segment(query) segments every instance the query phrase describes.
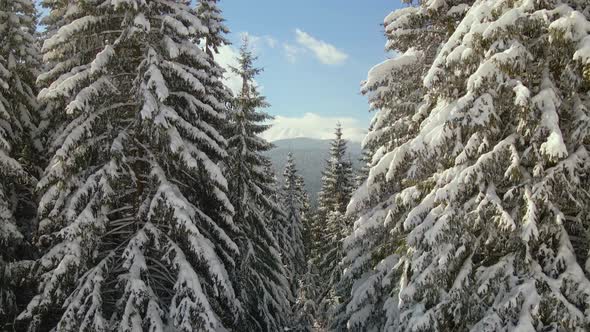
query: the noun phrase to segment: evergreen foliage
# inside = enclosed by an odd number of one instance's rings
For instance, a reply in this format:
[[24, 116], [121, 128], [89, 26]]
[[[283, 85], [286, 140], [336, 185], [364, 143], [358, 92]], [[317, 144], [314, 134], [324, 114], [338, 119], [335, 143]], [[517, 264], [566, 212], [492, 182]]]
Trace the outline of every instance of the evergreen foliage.
[[590, 1], [581, 0], [401, 0], [404, 6], [385, 17], [386, 50], [393, 56], [372, 68], [361, 88], [375, 114], [363, 143], [362, 168], [354, 175], [340, 124], [336, 129], [322, 178], [317, 211], [313, 212], [293, 155], [289, 154], [280, 184], [265, 154], [274, 146], [261, 137], [272, 118], [263, 110], [270, 106], [254, 81], [261, 72], [246, 39], [233, 72], [242, 79], [242, 89], [235, 96], [222, 82], [224, 70], [215, 60], [229, 32], [217, 0], [39, 0], [46, 11], [42, 32], [37, 31], [36, 3], [31, 0], [0, 0], [0, 331], [288, 331], [493, 332], [530, 331], [557, 332], [590, 330], [590, 68]]
[[426, 2], [421, 5], [407, 7], [393, 12], [385, 18], [386, 50], [400, 52], [399, 56], [387, 60], [371, 69], [368, 78], [363, 84], [362, 92], [368, 96], [371, 110], [376, 110], [367, 135], [363, 142], [364, 157], [367, 163], [362, 182], [355, 194], [354, 204], [348, 214], [356, 219], [353, 233], [344, 240], [346, 254], [343, 261], [345, 268], [340, 282], [336, 289], [343, 299], [331, 324], [333, 328], [346, 328], [360, 331], [384, 328], [389, 317], [384, 313], [385, 304], [396, 291], [398, 274], [391, 272], [398, 256], [394, 253], [403, 245], [403, 237], [391, 232], [391, 225], [383, 223], [389, 210], [383, 207], [399, 188], [380, 174], [371, 174], [372, 170], [383, 157], [410, 139], [419, 130], [420, 122], [414, 118], [419, 111], [426, 90], [423, 86], [423, 79], [441, 45], [450, 35], [467, 10], [461, 1], [448, 1], [442, 6], [435, 9], [436, 2]]
[[271, 144], [258, 135], [268, 129], [268, 125], [262, 123], [271, 117], [259, 109], [268, 107], [266, 100], [257, 90], [253, 80], [262, 70], [254, 67], [255, 56], [248, 48], [247, 39], [240, 49], [237, 68], [231, 68], [242, 80], [242, 90], [233, 102], [229, 128], [231, 133], [228, 140], [229, 156], [227, 160], [230, 194], [230, 199], [235, 208], [234, 220], [240, 231], [240, 255], [238, 263], [238, 276], [240, 287], [239, 297], [245, 307], [245, 317], [240, 324], [241, 329], [256, 331], [280, 331], [290, 324], [292, 295], [277, 243], [272, 231], [269, 211], [280, 211], [280, 206], [271, 198], [277, 194], [273, 187], [273, 179], [267, 170], [270, 161], [261, 153], [272, 148]]
[[342, 127], [338, 123], [335, 134], [335, 137], [332, 141], [328, 158], [325, 169], [322, 173], [322, 188], [318, 196], [318, 218], [325, 221], [331, 211], [336, 211], [344, 213], [349, 202], [354, 185], [353, 178], [352, 164], [346, 153], [346, 149], [347, 141], [342, 138]]
[[[291, 278], [296, 281], [305, 273], [306, 265], [305, 247], [303, 238], [304, 228], [304, 217], [306, 201], [306, 196], [303, 179], [298, 175], [293, 155], [289, 152], [287, 162], [284, 171], [284, 184], [282, 189], [283, 199], [283, 204], [286, 214], [285, 226], [280, 231], [282, 238], [280, 245], [285, 254], [290, 265]], [[292, 283], [297, 287], [297, 282]]]
[[321, 289], [317, 293], [318, 297], [314, 300], [317, 304], [317, 320], [320, 327], [325, 328], [331, 318], [332, 307], [338, 304], [339, 300], [335, 291], [342, 272], [340, 264], [343, 254], [342, 241], [349, 233], [351, 229], [351, 219], [345, 216], [346, 207], [350, 199], [354, 184], [352, 165], [346, 154], [346, 146], [347, 142], [342, 138], [342, 127], [338, 123], [334, 139], [331, 144], [330, 155], [323, 172], [322, 189], [319, 195], [318, 207], [313, 228], [315, 243], [312, 250], [312, 263], [317, 269]]
[[229, 28], [225, 25], [225, 21], [222, 16], [217, 4], [218, 0], [198, 0], [197, 15], [202, 23], [207, 29], [207, 33], [201, 38], [204, 38], [204, 47], [206, 52], [212, 57], [214, 53], [218, 53], [219, 47], [230, 44], [224, 35], [230, 33]]
[[321, 286], [318, 272], [316, 267], [314, 266], [310, 260], [305, 273], [301, 278], [299, 282], [294, 310], [295, 315], [294, 324], [292, 330], [299, 332], [308, 332], [316, 330], [319, 328], [316, 318], [319, 314], [316, 299], [319, 298], [322, 287]]
[[23, 276], [27, 274], [30, 262], [24, 260], [32, 258], [32, 250], [27, 246], [32, 233], [35, 205], [32, 192], [35, 182], [33, 157], [36, 148], [33, 142], [33, 138], [37, 122], [37, 107], [35, 81], [40, 63], [35, 37], [36, 21], [36, 10], [33, 2], [29, 0], [0, 0], [0, 329], [10, 329], [9, 324], [27, 295], [22, 283]]
[[[346, 242], [347, 253], [345, 278], [350, 290], [340, 325], [352, 330], [423, 331], [578, 331], [588, 330], [589, 284], [586, 272], [587, 248], [579, 238], [588, 232], [588, 197], [584, 188], [588, 187], [588, 80], [584, 73], [590, 58], [588, 39], [590, 11], [587, 2], [577, 1], [428, 1], [392, 13], [386, 20], [388, 47], [402, 54], [373, 68], [364, 87], [378, 111], [378, 119], [387, 119], [386, 113], [395, 114], [383, 122], [392, 133], [383, 137], [374, 125], [371, 135], [382, 137], [384, 148], [376, 151], [368, 179], [354, 195], [348, 213], [361, 215]], [[408, 99], [412, 94], [396, 95], [411, 86], [412, 76], [419, 77], [420, 94], [414, 101]], [[443, 39], [427, 37], [438, 27]]]
[[135, 331], [139, 330], [216, 331], [234, 326], [241, 309], [234, 290], [235, 260], [239, 250], [235, 241], [237, 228], [232, 219], [233, 208], [227, 196], [227, 182], [217, 163], [227, 157], [225, 138], [221, 134], [227, 111], [225, 105], [230, 96], [221, 82], [220, 71], [193, 42], [207, 32], [186, 1], [167, 0], [152, 2], [129, 0], [117, 1], [103, 0], [91, 2], [45, 0], [49, 9], [49, 37], [43, 45], [44, 61], [48, 66], [38, 80], [44, 88], [39, 95], [43, 106], [49, 163], [38, 185], [41, 196], [39, 207], [39, 245], [43, 252], [32, 276], [41, 281], [37, 293], [19, 317], [23, 330], [36, 331], [54, 329], [61, 331]]

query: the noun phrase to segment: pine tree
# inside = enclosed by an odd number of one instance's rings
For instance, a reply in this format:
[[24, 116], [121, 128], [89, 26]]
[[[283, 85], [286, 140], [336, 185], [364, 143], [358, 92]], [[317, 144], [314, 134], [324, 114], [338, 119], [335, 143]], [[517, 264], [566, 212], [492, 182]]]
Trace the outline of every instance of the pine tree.
[[[391, 12], [384, 20], [385, 34], [387, 38], [386, 49], [400, 54], [375, 66], [370, 70], [368, 79], [363, 83], [362, 93], [368, 96], [371, 110], [376, 110], [367, 135], [362, 143], [368, 168], [362, 176], [362, 182], [354, 195], [347, 215], [356, 219], [354, 230], [344, 241], [346, 254], [343, 260], [345, 268], [336, 292], [343, 299], [331, 324], [334, 329], [346, 328], [357, 331], [372, 330], [382, 330], [395, 323], [396, 316], [394, 301], [399, 273], [392, 271], [399, 257], [396, 252], [402, 237], [393, 231], [391, 220], [387, 218], [388, 209], [383, 207], [399, 189], [396, 184], [386, 180], [384, 175], [376, 174], [373, 170], [383, 157], [413, 137], [420, 128], [421, 108], [426, 90], [423, 86], [423, 79], [441, 45], [450, 35], [469, 7], [466, 1], [426, 1], [417, 6], [411, 6]], [[394, 312], [389, 313], [386, 308]]]
[[[233, 327], [241, 312], [234, 292], [235, 262], [238, 252], [235, 236], [238, 229], [232, 220], [233, 208], [227, 196], [227, 182], [217, 163], [227, 157], [226, 142], [221, 133], [227, 111], [225, 105], [230, 96], [207, 56], [192, 41], [207, 33], [186, 1], [101, 1], [87, 2], [46, 0], [55, 23], [43, 49], [48, 68], [39, 78], [45, 89], [38, 95], [52, 117], [45, 115], [50, 162], [37, 186], [42, 195], [39, 207], [39, 244], [44, 254], [36, 266], [35, 275], [40, 280], [39, 291], [19, 318], [23, 330], [94, 331], [137, 331], [141, 330], [216, 331]], [[57, 19], [64, 12], [68, 18]]]
[[238, 59], [239, 67], [231, 69], [242, 78], [242, 90], [233, 102], [230, 128], [228, 168], [230, 199], [236, 209], [234, 219], [240, 230], [240, 239], [239, 243], [241, 255], [238, 262], [240, 289], [239, 296], [244, 306], [246, 316], [240, 324], [240, 329], [256, 331], [280, 331], [290, 323], [290, 302], [292, 298], [285, 270], [282, 263], [277, 242], [271, 230], [270, 211], [279, 211], [279, 206], [270, 198], [277, 194], [273, 189], [273, 179], [269, 175], [267, 170], [270, 162], [262, 153], [272, 148], [271, 144], [258, 135], [268, 129], [268, 125], [262, 123], [271, 117], [259, 109], [269, 107], [264, 97], [259, 94], [253, 80], [262, 70], [254, 67], [256, 58], [248, 48], [247, 39], [240, 49], [240, 55]]
[[[424, 94], [411, 119], [419, 125], [399, 141], [393, 139], [372, 169], [366, 183], [354, 196], [348, 212], [362, 213], [355, 225], [355, 232], [346, 240], [352, 279], [363, 281], [355, 284], [347, 308], [349, 328], [358, 330], [423, 331], [581, 331], [589, 329], [587, 313], [590, 305], [586, 247], [572, 241], [588, 233], [588, 152], [588, 83], [590, 7], [586, 1], [555, 1], [545, 2], [480, 0], [447, 3], [431, 1], [397, 12], [389, 17], [394, 32], [415, 21], [412, 12], [424, 17], [440, 11], [439, 17], [461, 15], [437, 53], [425, 74], [411, 63], [420, 63], [404, 56], [375, 68], [369, 78], [369, 87], [395, 104], [405, 100], [386, 96], [395, 92], [381, 87], [407, 71], [423, 78]], [[390, 47], [402, 51], [413, 43], [392, 39]], [[373, 237], [368, 233], [386, 233], [385, 238]]]
[[361, 158], [360, 156], [359, 161], [361, 166], [356, 173], [355, 182], [355, 187], [357, 188], [361, 186], [367, 180], [372, 164], [372, 160], [373, 152], [367, 148], [363, 148]]
[[[48, 163], [50, 158], [54, 155], [58, 147], [50, 145], [51, 143], [59, 139], [59, 137], [64, 131], [69, 122], [63, 109], [67, 106], [65, 99], [45, 99], [41, 98], [38, 100], [39, 104], [40, 121], [36, 135], [36, 138], [40, 140], [43, 148], [39, 157], [43, 160], [38, 164], [42, 171]], [[50, 0], [42, 0], [38, 3], [48, 12], [42, 18], [40, 22], [44, 27], [44, 31], [39, 32], [42, 46], [44, 40], [49, 39], [57, 33], [59, 29], [86, 15], [78, 1]], [[43, 67], [37, 78], [37, 86], [41, 89], [46, 88], [60, 76], [69, 73], [71, 69], [81, 64], [81, 59], [77, 56], [59, 61], [45, 55], [43, 58]], [[94, 48], [98, 50], [101, 46], [101, 38], [86, 38], [86, 43], [96, 43], [96, 45], [87, 45], [86, 48], [90, 49]], [[85, 59], [85, 61], [93, 61], [90, 59]]]
[[298, 175], [296, 182], [296, 186], [298, 190], [299, 195], [299, 199], [301, 203], [300, 210], [302, 227], [302, 232], [304, 251], [304, 256], [307, 262], [311, 256], [312, 249], [313, 245], [313, 224], [315, 211], [312, 208], [310, 200], [310, 196], [305, 187], [304, 177]]
[[[316, 323], [316, 316], [318, 312], [318, 306], [315, 302], [323, 286], [320, 283], [318, 270], [312, 258], [313, 249], [316, 244], [314, 241], [314, 212], [311, 207], [309, 195], [305, 188], [304, 178], [300, 176], [296, 176], [295, 185], [297, 196], [300, 203], [299, 211], [301, 220], [301, 228], [304, 263], [302, 273], [296, 281], [297, 285], [295, 293], [296, 297], [293, 309], [294, 315], [293, 326], [293, 330], [302, 332], [311, 331], [318, 327]], [[292, 153], [288, 156], [292, 159]]]
[[342, 241], [348, 234], [351, 228], [351, 220], [344, 215], [353, 189], [354, 181], [351, 161], [346, 159], [346, 142], [342, 137], [342, 127], [338, 124], [331, 146], [329, 159], [327, 161], [322, 180], [322, 189], [319, 194], [318, 210], [314, 222], [313, 232], [315, 237], [312, 255], [312, 261], [317, 267], [322, 289], [315, 301], [318, 305], [317, 314], [317, 319], [320, 326], [325, 327], [328, 323], [332, 309], [339, 301], [334, 290], [340, 278], [341, 271], [339, 262], [342, 258]]
[[318, 314], [318, 306], [316, 301], [322, 289], [322, 285], [320, 283], [317, 267], [309, 260], [305, 274], [300, 279], [297, 292], [297, 296], [294, 308], [295, 317], [294, 321], [293, 330], [299, 332], [305, 332], [314, 331], [318, 326], [316, 322], [316, 318]]
[[217, 0], [198, 0], [197, 15], [201, 21], [202, 24], [206, 27], [208, 31], [204, 38], [204, 49], [212, 58], [214, 53], [218, 53], [219, 47], [231, 44], [225, 37], [224, 34], [228, 34], [230, 31], [224, 23], [224, 20], [221, 14], [221, 10], [217, 7]]
[[342, 128], [340, 123], [336, 127], [335, 138], [331, 143], [329, 159], [327, 160], [325, 169], [322, 173], [322, 188], [318, 196], [318, 219], [325, 220], [330, 212], [337, 211], [341, 213], [345, 213], [353, 188], [353, 178], [352, 163], [346, 159], [347, 141], [342, 138]]
[[283, 200], [283, 205], [286, 212], [286, 218], [283, 226], [280, 232], [282, 239], [279, 244], [289, 264], [289, 270], [294, 288], [292, 288], [295, 293], [298, 286], [298, 280], [306, 270], [306, 260], [303, 234], [304, 230], [303, 217], [304, 219], [303, 210], [305, 202], [304, 181], [298, 174], [293, 156], [290, 152], [284, 171]]
[[33, 216], [30, 212], [35, 210], [32, 192], [35, 180], [32, 174], [32, 158], [34, 147], [32, 137], [36, 127], [37, 109], [35, 79], [39, 65], [38, 51], [34, 37], [36, 26], [36, 10], [33, 2], [29, 0], [0, 0], [0, 329], [12, 329], [4, 323], [9, 323], [26, 295], [20, 282], [28, 271], [29, 262], [25, 260], [32, 258], [30, 249], [27, 244], [32, 232]]

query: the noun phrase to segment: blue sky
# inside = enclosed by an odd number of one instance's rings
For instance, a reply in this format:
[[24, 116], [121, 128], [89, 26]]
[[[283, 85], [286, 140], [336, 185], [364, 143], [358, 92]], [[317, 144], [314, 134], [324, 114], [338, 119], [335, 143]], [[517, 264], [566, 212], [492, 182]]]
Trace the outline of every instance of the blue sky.
[[[359, 140], [373, 115], [368, 112], [367, 99], [359, 93], [360, 84], [371, 67], [387, 58], [384, 48], [385, 40], [381, 23], [384, 17], [394, 9], [401, 6], [400, 1], [390, 0], [303, 0], [295, 1], [273, 0], [222, 0], [220, 6], [231, 32], [230, 38], [234, 52], [239, 46], [242, 34], [248, 34], [259, 57], [258, 65], [266, 69], [257, 80], [272, 106], [267, 111], [275, 116], [276, 127], [265, 136], [271, 140], [296, 136], [308, 136], [320, 138], [331, 137], [335, 123], [341, 120], [350, 139]], [[230, 56], [232, 51], [225, 50], [223, 56]]]

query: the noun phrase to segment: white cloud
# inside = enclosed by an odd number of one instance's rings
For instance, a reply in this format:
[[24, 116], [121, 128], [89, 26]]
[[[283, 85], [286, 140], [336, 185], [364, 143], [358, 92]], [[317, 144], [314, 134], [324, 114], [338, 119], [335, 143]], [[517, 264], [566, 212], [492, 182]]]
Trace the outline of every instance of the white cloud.
[[215, 60], [227, 71], [224, 75], [224, 83], [236, 94], [241, 91], [242, 81], [240, 77], [231, 71], [230, 66], [236, 67], [238, 66], [237, 57], [239, 56], [239, 52], [235, 48], [230, 45], [224, 45], [218, 49], [219, 53], [215, 55]]
[[334, 131], [337, 123], [340, 122], [343, 129], [343, 137], [348, 140], [356, 142], [361, 142], [366, 134], [365, 126], [357, 119], [344, 117], [326, 117], [313, 113], [306, 113], [301, 117], [294, 117], [276, 116], [272, 123], [272, 127], [261, 135], [265, 138], [270, 141], [293, 138], [304, 137], [320, 139], [332, 139], [334, 135]]
[[277, 40], [272, 37], [268, 36], [265, 37], [265, 38], [267, 45], [271, 48], [275, 48], [278, 43]]
[[287, 59], [290, 63], [294, 63], [298, 60], [297, 59], [300, 54], [305, 53], [305, 49], [296, 46], [288, 43], [283, 43], [283, 48], [285, 55]]
[[251, 34], [248, 32], [242, 32], [238, 34], [242, 40], [244, 37], [248, 38], [249, 43], [251, 49], [258, 53], [262, 48], [267, 47], [273, 49], [277, 46], [278, 42], [275, 38], [269, 35], [258, 36]]
[[296, 39], [297, 43], [313, 52], [317, 59], [324, 64], [331, 65], [335, 65], [344, 63], [347, 60], [348, 56], [347, 54], [339, 50], [334, 46], [326, 42], [317, 39], [305, 32], [299, 29], [295, 30], [296, 35]]

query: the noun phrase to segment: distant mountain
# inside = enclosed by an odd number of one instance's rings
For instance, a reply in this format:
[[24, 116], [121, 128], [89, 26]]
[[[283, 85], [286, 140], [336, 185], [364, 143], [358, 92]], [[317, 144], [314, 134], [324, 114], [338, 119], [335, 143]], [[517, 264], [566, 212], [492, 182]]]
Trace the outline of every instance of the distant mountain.
[[[326, 164], [326, 159], [328, 158], [331, 140], [324, 140], [308, 138], [294, 138], [275, 141], [271, 142], [275, 145], [275, 148], [267, 153], [282, 184], [282, 174], [287, 158], [287, 153], [292, 152], [296, 161], [298, 172], [304, 178], [306, 185], [306, 189], [310, 194], [312, 201], [312, 205], [315, 205], [317, 198], [317, 194], [321, 189], [321, 173]], [[361, 150], [360, 143], [356, 142], [348, 142], [348, 153], [355, 169], [359, 169], [359, 160], [361, 156]]]

